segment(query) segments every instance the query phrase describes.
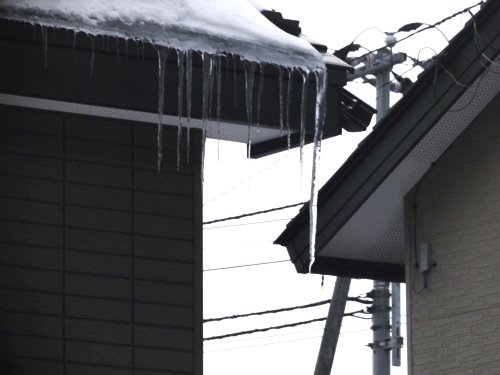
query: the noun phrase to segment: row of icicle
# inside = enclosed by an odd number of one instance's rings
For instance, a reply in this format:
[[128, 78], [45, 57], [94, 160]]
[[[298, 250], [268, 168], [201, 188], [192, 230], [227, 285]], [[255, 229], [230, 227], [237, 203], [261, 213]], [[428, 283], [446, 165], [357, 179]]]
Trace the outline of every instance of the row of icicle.
[[[302, 76], [302, 85], [300, 119], [300, 161], [302, 169], [303, 149], [305, 143], [308, 88], [311, 75], [315, 75], [316, 91], [313, 149], [313, 158], [309, 211], [309, 253], [310, 257], [309, 268], [310, 272], [315, 258], [315, 247], [316, 233], [318, 188], [316, 176], [319, 164], [323, 125], [325, 120], [326, 106], [327, 73], [326, 68], [314, 71], [298, 67], [290, 68], [279, 67], [279, 96], [280, 134], [286, 131], [288, 148], [290, 148], [290, 106], [293, 80], [291, 75], [296, 71]], [[183, 124], [186, 120], [187, 163], [189, 162], [190, 144], [190, 126], [192, 106], [193, 53], [200, 53], [202, 58], [202, 109], [203, 151], [207, 130], [207, 123], [213, 119], [212, 115], [214, 86], [215, 84], [216, 106], [215, 120], [218, 125], [218, 134], [216, 138], [220, 138], [220, 131], [222, 64], [222, 57], [228, 57], [223, 54], [215, 55], [207, 53], [175, 49], [177, 57], [178, 83], [177, 87], [178, 113], [177, 148], [177, 168], [180, 168], [180, 154]], [[245, 79], [245, 102], [248, 127], [247, 154], [250, 158], [252, 145], [251, 132], [252, 125], [260, 126], [261, 106], [261, 100], [264, 88], [264, 72], [265, 64], [242, 60]], [[163, 119], [165, 104], [165, 81], [168, 55], [173, 49], [161, 46], [155, 46], [158, 56], [158, 120], [157, 143], [158, 151], [157, 168], [160, 173], [163, 156]], [[44, 66], [47, 67], [47, 56], [48, 44], [47, 27], [41, 25], [41, 30], [44, 61]], [[254, 85], [257, 68], [259, 68], [259, 80], [257, 96], [257, 111], [255, 119], [253, 112]], [[95, 36], [87, 35], [91, 42], [90, 77], [93, 73], [95, 50]], [[140, 54], [138, 46], [142, 45], [142, 57], [144, 58], [144, 41], [132, 39], [136, 44], [138, 57]], [[236, 57], [233, 56], [234, 85], [236, 85]], [[288, 75], [286, 95], [283, 80], [285, 71]], [[109, 37], [102, 36], [103, 44], [109, 48]], [[75, 31], [73, 47], [76, 48], [76, 44], [78, 32]], [[119, 42], [117, 38], [117, 55], [119, 58]], [[128, 39], [127, 41], [125, 54], [128, 54]]]

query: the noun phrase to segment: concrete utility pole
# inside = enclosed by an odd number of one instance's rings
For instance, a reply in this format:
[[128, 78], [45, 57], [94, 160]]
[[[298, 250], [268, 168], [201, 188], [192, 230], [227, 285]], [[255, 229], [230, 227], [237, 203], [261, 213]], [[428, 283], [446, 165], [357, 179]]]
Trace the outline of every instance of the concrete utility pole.
[[333, 294], [327, 318], [320, 348], [317, 359], [314, 375], [330, 375], [342, 322], [349, 291], [351, 280], [350, 278], [341, 277], [337, 277]]
[[[390, 375], [390, 352], [393, 351], [393, 366], [400, 366], [400, 351], [402, 344], [402, 340], [400, 336], [399, 317], [399, 283], [394, 290], [398, 293], [393, 300], [393, 306], [398, 310], [393, 312], [392, 338], [390, 332], [390, 314], [391, 308], [389, 302], [391, 294], [389, 290], [389, 283], [385, 282], [375, 281], [372, 292], [373, 304], [371, 308], [372, 318], [373, 342], [369, 345], [373, 350], [373, 375]], [[390, 108], [390, 101], [391, 83], [390, 76], [393, 66], [404, 62], [407, 57], [405, 53], [393, 53], [392, 48], [396, 43], [396, 39], [393, 34], [386, 34], [386, 48], [380, 49], [375, 53], [365, 56], [363, 60], [355, 61], [356, 65], [363, 63], [364, 65], [348, 76], [348, 80], [353, 80], [362, 77], [367, 81], [375, 85], [376, 89], [376, 95], [377, 123], [381, 120]], [[366, 75], [375, 75], [375, 81], [367, 79]]]
[[373, 298], [373, 304], [370, 310], [372, 314], [372, 319], [373, 341], [370, 345], [373, 351], [373, 375], [390, 375], [390, 349], [389, 345], [390, 335], [390, 308], [389, 303], [390, 297], [389, 286], [389, 282], [374, 281], [374, 288], [371, 293], [371, 297]]
[[401, 335], [400, 327], [401, 323], [400, 302], [400, 283], [391, 283], [392, 291], [391, 289], [392, 298], [391, 319], [392, 325], [391, 329], [392, 333], [392, 338], [391, 342], [392, 350], [392, 366], [401, 366], [401, 349], [403, 342]]

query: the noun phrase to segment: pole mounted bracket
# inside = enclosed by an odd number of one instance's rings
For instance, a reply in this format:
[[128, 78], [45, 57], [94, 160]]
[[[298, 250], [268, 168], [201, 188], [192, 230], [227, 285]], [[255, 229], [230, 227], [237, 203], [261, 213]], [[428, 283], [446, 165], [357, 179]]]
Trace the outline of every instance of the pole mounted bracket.
[[403, 345], [404, 340], [403, 337], [398, 336], [400, 337], [389, 337], [379, 341], [377, 341], [373, 343], [369, 343], [368, 346], [373, 349], [381, 349], [388, 350], [397, 349], [401, 349]]

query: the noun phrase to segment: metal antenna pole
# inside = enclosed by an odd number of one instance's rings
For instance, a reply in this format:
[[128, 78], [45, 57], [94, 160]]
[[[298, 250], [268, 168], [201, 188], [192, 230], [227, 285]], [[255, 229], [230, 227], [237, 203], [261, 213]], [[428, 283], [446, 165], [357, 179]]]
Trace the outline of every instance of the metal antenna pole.
[[335, 353], [344, 313], [351, 281], [351, 278], [337, 277], [333, 294], [326, 322], [321, 344], [317, 359], [314, 375], [330, 375], [333, 363]]

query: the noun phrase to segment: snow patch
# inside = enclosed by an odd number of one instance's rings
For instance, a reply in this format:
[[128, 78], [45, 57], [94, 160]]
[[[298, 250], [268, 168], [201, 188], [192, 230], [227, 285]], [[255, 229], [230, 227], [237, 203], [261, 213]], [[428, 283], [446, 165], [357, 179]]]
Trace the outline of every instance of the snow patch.
[[48, 27], [64, 28], [93, 35], [103, 35], [145, 41], [159, 46], [177, 49], [198, 51], [214, 54], [230, 53], [239, 55], [245, 60], [275, 64], [282, 66], [313, 70], [324, 69], [323, 57], [310, 44], [279, 29], [259, 13], [258, 0], [88, 0], [84, 1], [64, 0], [2, 0], [0, 6], [0, 17], [13, 20], [24, 21]]

